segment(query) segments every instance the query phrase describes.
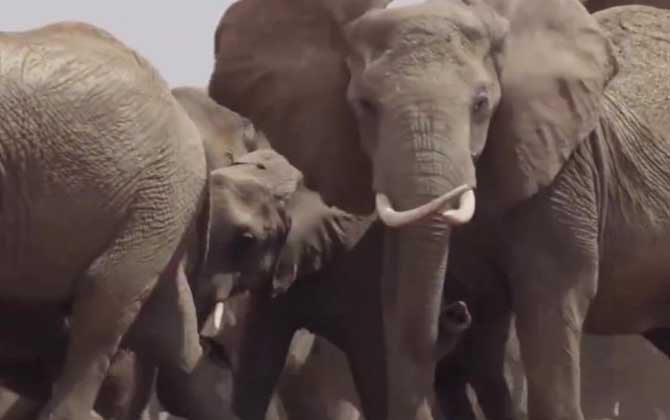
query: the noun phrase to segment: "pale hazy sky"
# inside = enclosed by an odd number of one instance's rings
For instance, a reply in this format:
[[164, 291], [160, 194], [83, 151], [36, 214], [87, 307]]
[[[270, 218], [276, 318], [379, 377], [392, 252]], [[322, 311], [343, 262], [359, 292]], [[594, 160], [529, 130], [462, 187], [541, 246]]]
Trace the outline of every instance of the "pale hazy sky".
[[0, 13], [0, 31], [17, 30], [26, 29], [61, 20], [79, 20], [95, 24], [104, 28], [137, 50], [151, 61], [161, 72], [168, 82], [174, 85], [192, 85], [203, 86], [207, 84], [212, 67], [213, 57], [213, 33], [221, 16], [233, 0], [116, 0], [112, 1], [96, 0], [12, 0], [10, 7], [5, 6]]
[[[116, 0], [112, 1], [96, 0], [11, 0], [11, 7], [3, 7], [0, 13], [0, 31], [21, 30], [61, 20], [80, 20], [98, 25], [109, 31], [149, 59], [161, 72], [168, 82], [174, 86], [183, 85], [205, 86], [208, 82], [213, 62], [213, 34], [217, 23], [225, 10], [233, 1], [229, 0]], [[394, 0], [394, 4], [415, 3], [421, 0]]]

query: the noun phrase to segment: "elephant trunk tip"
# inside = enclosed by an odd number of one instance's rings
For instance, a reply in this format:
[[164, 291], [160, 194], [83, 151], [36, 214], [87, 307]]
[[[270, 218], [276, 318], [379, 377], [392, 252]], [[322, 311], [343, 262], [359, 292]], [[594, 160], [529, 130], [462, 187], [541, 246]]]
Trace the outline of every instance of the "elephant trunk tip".
[[[385, 225], [396, 228], [412, 224], [432, 214], [439, 212], [444, 218], [449, 225], [454, 226], [462, 225], [469, 222], [474, 215], [475, 209], [475, 195], [472, 187], [468, 185], [462, 185], [429, 202], [413, 209], [402, 211], [398, 211], [394, 209], [388, 197], [382, 193], [377, 193], [376, 198], [376, 209], [379, 216]], [[458, 208], [444, 210], [451, 201], [455, 200], [458, 197]]]

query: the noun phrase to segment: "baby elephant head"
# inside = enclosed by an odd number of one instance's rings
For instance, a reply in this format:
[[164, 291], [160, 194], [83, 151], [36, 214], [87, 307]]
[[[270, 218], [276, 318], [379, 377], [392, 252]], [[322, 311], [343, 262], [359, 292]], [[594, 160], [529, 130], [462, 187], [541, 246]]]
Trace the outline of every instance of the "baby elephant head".
[[302, 180], [302, 174], [279, 154], [269, 149], [261, 149], [243, 156], [229, 166], [212, 170], [209, 180], [209, 203], [205, 260], [202, 280], [198, 282], [198, 296], [206, 296], [210, 303], [223, 301], [234, 290], [252, 290], [271, 289], [277, 266], [279, 253], [284, 245], [292, 223], [285, 209], [285, 203], [297, 189]]

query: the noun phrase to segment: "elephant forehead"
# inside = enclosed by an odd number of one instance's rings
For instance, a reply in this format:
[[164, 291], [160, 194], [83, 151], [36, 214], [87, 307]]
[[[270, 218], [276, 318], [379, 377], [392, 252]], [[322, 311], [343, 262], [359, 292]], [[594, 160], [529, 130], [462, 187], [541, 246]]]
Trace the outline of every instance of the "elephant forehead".
[[488, 31], [484, 23], [466, 6], [441, 1], [439, 2], [424, 2], [404, 7], [372, 12], [358, 20], [351, 28], [352, 40], [358, 47], [373, 52], [371, 56], [391, 56], [398, 60], [406, 59], [412, 62], [430, 62], [450, 60], [452, 56], [458, 56], [460, 52], [470, 49], [472, 44], [488, 40]]
[[245, 155], [238, 159], [235, 163], [243, 165], [251, 165], [254, 176], [264, 185], [268, 187], [273, 194], [283, 196], [291, 193], [296, 190], [302, 179], [302, 173], [292, 165], [281, 155], [269, 149], [262, 149]]

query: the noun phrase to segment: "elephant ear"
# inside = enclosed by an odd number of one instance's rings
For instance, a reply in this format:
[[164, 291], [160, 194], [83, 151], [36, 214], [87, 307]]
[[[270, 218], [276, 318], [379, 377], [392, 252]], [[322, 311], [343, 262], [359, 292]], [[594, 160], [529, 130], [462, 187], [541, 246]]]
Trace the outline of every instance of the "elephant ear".
[[534, 194], [551, 183], [577, 147], [595, 128], [599, 120], [604, 89], [618, 70], [611, 46], [595, 20], [587, 12], [579, 0], [517, 0], [513, 7], [506, 7], [500, 0], [489, 0], [499, 12], [509, 13], [510, 29], [504, 45], [497, 58], [502, 97], [491, 124], [486, 148], [478, 164], [477, 172], [480, 195], [497, 209], [509, 207]]
[[320, 193], [327, 202], [356, 213], [370, 213], [374, 208], [371, 164], [361, 148], [355, 120], [346, 100], [346, 92], [349, 76], [346, 64], [347, 49], [342, 31], [343, 26], [370, 9], [385, 6], [390, 0], [240, 0], [231, 6], [221, 19], [215, 35], [216, 65], [210, 82], [209, 93], [217, 102], [251, 119], [268, 137], [272, 146], [303, 172], [306, 184]]
[[286, 291], [298, 277], [304, 277], [320, 270], [339, 255], [352, 249], [374, 220], [372, 216], [357, 216], [346, 212], [336, 207], [328, 206], [321, 198], [318, 193], [303, 187], [298, 190], [287, 203], [286, 210], [292, 222], [286, 243], [281, 252], [273, 283], [273, 289], [275, 294]]

